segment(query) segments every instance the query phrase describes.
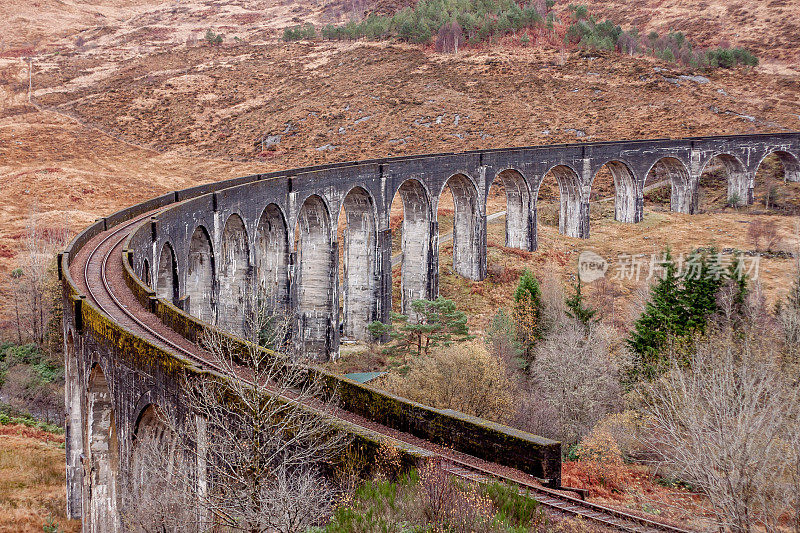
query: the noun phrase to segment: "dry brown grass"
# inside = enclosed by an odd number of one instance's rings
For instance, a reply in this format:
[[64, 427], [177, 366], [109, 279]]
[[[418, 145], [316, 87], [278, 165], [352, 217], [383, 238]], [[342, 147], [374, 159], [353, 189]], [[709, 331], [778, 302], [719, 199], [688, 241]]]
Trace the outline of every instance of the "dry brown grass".
[[5, 426], [0, 434], [0, 533], [42, 532], [42, 526], [52, 519], [59, 525], [59, 531], [76, 532], [80, 530], [80, 521], [66, 520], [65, 511], [66, 506], [63, 437], [53, 436], [19, 426]]

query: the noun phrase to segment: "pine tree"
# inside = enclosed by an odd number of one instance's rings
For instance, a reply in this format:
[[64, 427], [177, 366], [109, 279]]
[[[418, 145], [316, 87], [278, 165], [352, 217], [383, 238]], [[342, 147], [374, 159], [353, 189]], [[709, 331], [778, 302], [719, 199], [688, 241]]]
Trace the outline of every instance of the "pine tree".
[[577, 278], [574, 288], [575, 292], [573, 296], [565, 300], [568, 309], [566, 313], [569, 317], [573, 318], [582, 324], [587, 327], [598, 320], [593, 317], [597, 314], [597, 310], [587, 306], [584, 303], [581, 291], [581, 284], [580, 271], [578, 271]]
[[524, 351], [524, 355], [528, 365], [533, 361], [535, 343], [542, 335], [541, 316], [541, 291], [537, 279], [526, 269], [522, 274], [514, 295], [514, 305], [513, 316], [516, 333]]
[[741, 252], [737, 252], [734, 261], [731, 262], [727, 274], [727, 278], [733, 281], [736, 286], [736, 292], [734, 298], [735, 308], [738, 316], [741, 317], [744, 315], [747, 298], [749, 291], [748, 286], [749, 278], [743, 270], [743, 260]]
[[660, 354], [662, 349], [666, 347], [678, 328], [681, 320], [681, 290], [675, 267], [670, 251], [668, 249], [661, 264], [664, 269], [664, 276], [651, 290], [651, 299], [646, 305], [644, 313], [635, 322], [633, 331], [627, 341], [630, 348], [641, 357], [641, 365], [631, 370], [632, 378], [637, 379], [641, 373], [647, 377], [653, 377], [664, 358]]
[[679, 336], [691, 335], [696, 332], [705, 332], [708, 317], [718, 310], [716, 297], [719, 290], [727, 277], [727, 274], [714, 275], [709, 262], [709, 257], [714, 257], [716, 253], [713, 249], [707, 254], [697, 250], [689, 254], [686, 265], [691, 265], [683, 279], [683, 287], [680, 292], [680, 312], [678, 321], [676, 325], [675, 334]]
[[474, 337], [469, 334], [466, 314], [456, 308], [455, 303], [451, 300], [440, 297], [433, 301], [421, 299], [413, 301], [411, 305], [415, 318], [411, 319], [406, 315], [392, 312], [392, 324], [388, 325], [375, 321], [369, 325], [369, 330], [375, 338], [380, 338], [388, 334], [396, 343], [393, 348], [405, 352], [416, 351], [417, 355], [428, 354], [431, 348], [442, 345], [448, 346], [454, 342], [466, 341]]

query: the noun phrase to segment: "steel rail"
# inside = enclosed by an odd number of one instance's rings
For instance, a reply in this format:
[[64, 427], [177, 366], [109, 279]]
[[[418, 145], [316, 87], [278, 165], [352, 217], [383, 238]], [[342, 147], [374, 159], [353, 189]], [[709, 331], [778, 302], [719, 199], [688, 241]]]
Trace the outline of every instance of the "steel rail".
[[682, 529], [671, 525], [653, 521], [646, 518], [562, 494], [554, 490], [522, 480], [508, 476], [503, 476], [484, 468], [447, 456], [442, 456], [452, 464], [444, 464], [445, 471], [466, 480], [483, 483], [493, 479], [499, 480], [518, 487], [520, 494], [525, 494], [547, 507], [562, 512], [582, 517], [616, 529], [633, 533], [653, 533], [657, 532], [680, 533], [696, 533], [689, 530]]
[[[207, 366], [221, 372], [221, 368], [201, 358], [165, 337], [139, 319], [119, 300], [111, 289], [106, 273], [109, 259], [113, 251], [128, 236], [124, 233], [110, 248], [108, 252], [100, 260], [100, 276], [104, 291], [114, 303], [117, 309], [121, 311], [140, 328], [144, 330], [159, 341], [182, 355], [189, 357], [193, 361], [203, 367]], [[122, 233], [128, 228], [146, 218], [151, 213], [147, 213], [130, 221], [107, 235], [91, 250], [84, 264], [84, 281], [90, 296], [98, 308], [113, 320], [113, 315], [106, 306], [102, 304], [92, 286], [89, 276], [90, 265], [96, 254], [108, 241]]]

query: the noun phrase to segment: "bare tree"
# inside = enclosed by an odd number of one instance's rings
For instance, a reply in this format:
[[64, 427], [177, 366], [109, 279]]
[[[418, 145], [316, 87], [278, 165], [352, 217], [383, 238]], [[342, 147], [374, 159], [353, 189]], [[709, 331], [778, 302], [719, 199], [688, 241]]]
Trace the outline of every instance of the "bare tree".
[[736, 532], [749, 532], [754, 527], [774, 528], [791, 504], [797, 513], [797, 502], [781, 496], [798, 493], [786, 488], [792, 483], [797, 483], [797, 456], [786, 450], [797, 451], [797, 419], [800, 400], [797, 384], [784, 375], [780, 364], [779, 343], [759, 329], [746, 324], [724, 324], [713, 334], [697, 342], [687, 365], [681, 366], [676, 357], [671, 369], [657, 381], [644, 386], [645, 443], [662, 464], [678, 477], [702, 489], [708, 496], [721, 527]]
[[796, 365], [800, 363], [800, 253], [798, 253], [798, 257], [794, 275], [794, 280], [788, 296], [785, 301], [779, 302], [776, 310], [777, 317], [783, 329], [788, 355], [791, 362]]
[[32, 211], [27, 225], [18, 267], [11, 272], [11, 296], [13, 300], [18, 342], [36, 342], [40, 347], [44, 345], [51, 313], [52, 300], [48, 295], [48, 289], [53, 285], [51, 281], [55, 278], [55, 258], [57, 251], [63, 247], [68, 237], [67, 227], [57, 228], [47, 228], [40, 225], [36, 211]]
[[[140, 486], [132, 488], [131, 500], [141, 499], [140, 494], [161, 486], [160, 491], [171, 495], [159, 501], [161, 515], [166, 515], [176, 502], [184, 505], [186, 500], [198, 503], [184, 507], [198, 509], [194, 522], [199, 530], [221, 527], [236, 531], [259, 532], [300, 532], [324, 519], [330, 511], [335, 491], [322, 475], [323, 470], [346, 448], [347, 440], [330, 416], [334, 409], [335, 398], [325, 399], [321, 386], [309, 380], [305, 367], [292, 364], [287, 356], [262, 348], [266, 325], [264, 313], [254, 313], [246, 329], [250, 338], [246, 345], [225, 334], [214, 332], [205, 335], [203, 346], [219, 368], [220, 377], [186, 378], [183, 385], [193, 420], [177, 422], [178, 417], [158, 416], [165, 430], [154, 433], [175, 436], [152, 441], [164, 446], [164, 442], [174, 442], [179, 452], [170, 454], [144, 449], [149, 459], [143, 463], [154, 476], [139, 476]], [[153, 522], [140, 519], [141, 511], [132, 505], [129, 520], [141, 530], [151, 531], [141, 524]], [[178, 457], [196, 468], [176, 468], [169, 456]], [[157, 521], [159, 525], [170, 524], [169, 519]]]
[[593, 324], [587, 327], [577, 321], [565, 317], [560, 323], [551, 327], [546, 338], [537, 344], [535, 361], [531, 364], [528, 394], [539, 401], [531, 401], [526, 416], [525, 429], [558, 439], [567, 444], [576, 444], [602, 417], [621, 408], [621, 393], [618, 367], [610, 353], [610, 332], [603, 326]]

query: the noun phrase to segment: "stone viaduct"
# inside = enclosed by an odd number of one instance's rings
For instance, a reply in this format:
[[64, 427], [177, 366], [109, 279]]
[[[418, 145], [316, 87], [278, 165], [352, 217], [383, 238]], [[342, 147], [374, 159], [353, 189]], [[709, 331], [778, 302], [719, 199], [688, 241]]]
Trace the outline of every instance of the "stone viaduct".
[[[559, 232], [571, 237], [589, 237], [589, 197], [595, 175], [604, 165], [612, 172], [616, 192], [615, 219], [631, 224], [642, 220], [645, 179], [650, 172], [671, 183], [671, 209], [677, 212], [692, 213], [697, 209], [699, 179], [705, 167], [716, 158], [727, 172], [729, 196], [752, 203], [755, 173], [765, 156], [775, 152], [783, 162], [788, 180], [800, 181], [800, 149], [796, 135], [760, 136], [602, 143], [498, 150], [389, 159], [291, 171], [253, 179], [186, 202], [160, 214], [149, 229], [138, 233], [132, 244], [136, 269], [161, 297], [169, 297], [191, 314], [233, 332], [241, 331], [246, 308], [255, 293], [270, 295], [297, 316], [296, 344], [319, 359], [335, 358], [341, 337], [364, 340], [371, 320], [388, 321], [391, 308], [391, 256], [402, 252], [401, 280], [402, 308], [406, 313], [413, 298], [435, 298], [438, 293], [438, 203], [448, 185], [454, 202], [453, 269], [463, 277], [479, 281], [486, 275], [486, 200], [493, 182], [502, 181], [507, 197], [506, 245], [530, 251], [537, 249], [537, 202], [539, 188], [547, 176], [554, 176], [560, 192]], [[389, 223], [391, 202], [399, 194], [403, 204], [402, 250], [393, 250]], [[346, 217], [341, 259], [337, 239], [337, 221], [342, 210]], [[340, 260], [344, 271], [342, 287], [338, 287]]]
[[[729, 197], [752, 203], [756, 172], [765, 157], [775, 153], [783, 164], [787, 181], [800, 181], [800, 134], [775, 134], [560, 145], [413, 156], [326, 165], [244, 177], [170, 193], [102, 219], [78, 236], [58, 259], [65, 301], [68, 514], [83, 517], [85, 531], [113, 531], [121, 528], [118, 508], [133, 452], [136, 432], [150, 419], [155, 405], [179, 419], [190, 420], [181, 401], [177, 375], [189, 368], [200, 377], [210, 369], [188, 360], [129, 324], [103, 311], [98, 298], [87, 297], [92, 261], [86, 246], [114, 228], [131, 227], [119, 249], [129, 293], [165, 325], [193, 342], [199, 329], [216, 326], [235, 334], [244, 332], [246, 313], [257, 297], [269, 300], [294, 317], [293, 341], [299, 351], [319, 361], [337, 357], [341, 338], [365, 339], [371, 320], [389, 321], [392, 304], [392, 256], [401, 253], [401, 306], [406, 312], [413, 299], [438, 296], [438, 204], [448, 186], [454, 203], [453, 266], [459, 275], [478, 281], [486, 276], [486, 201], [493, 182], [502, 182], [507, 198], [506, 245], [530, 251], [537, 250], [537, 198], [543, 180], [555, 178], [560, 194], [559, 231], [569, 237], [589, 237], [589, 198], [595, 176], [605, 166], [614, 177], [616, 219], [633, 225], [643, 219], [645, 181], [650, 173], [671, 183], [671, 210], [691, 214], [697, 209], [699, 179], [704, 169], [716, 159], [727, 173]], [[556, 443], [462, 415], [424, 407], [336, 376], [346, 409], [393, 427], [549, 478], [560, 479], [560, 455], [541, 452]], [[402, 250], [393, 250], [389, 208], [398, 193], [403, 205]], [[343, 210], [345, 219], [340, 258], [336, 224]], [[388, 401], [395, 407], [391, 415], [381, 411]], [[444, 426], [450, 428], [446, 437], [434, 432]]]

